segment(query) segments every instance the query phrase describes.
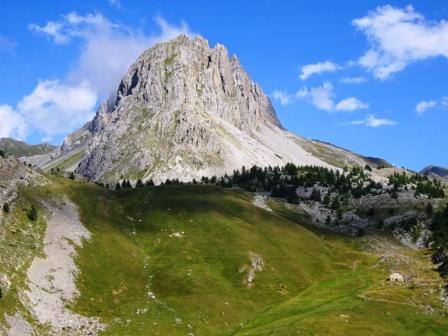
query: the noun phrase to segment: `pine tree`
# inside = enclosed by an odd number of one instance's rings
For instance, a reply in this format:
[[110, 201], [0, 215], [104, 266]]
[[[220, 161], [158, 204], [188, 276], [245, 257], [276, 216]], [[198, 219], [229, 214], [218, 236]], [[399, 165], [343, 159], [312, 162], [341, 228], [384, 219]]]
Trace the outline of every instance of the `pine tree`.
[[132, 188], [132, 186], [129, 180], [123, 180], [122, 185], [122, 189], [131, 188]]
[[136, 187], [139, 188], [144, 187], [144, 185], [141, 179], [139, 179], [136, 184]]
[[319, 190], [315, 188], [314, 187], [310, 196], [310, 200], [313, 201], [320, 202], [321, 200], [321, 194]]
[[338, 220], [341, 220], [343, 218], [343, 214], [342, 209], [338, 208], [337, 211], [337, 216]]
[[330, 204], [331, 198], [328, 192], [324, 197], [323, 199], [323, 203], [326, 207], [327, 206]]
[[37, 209], [33, 203], [31, 207], [27, 212], [27, 215], [30, 220], [35, 221], [36, 221], [38, 217], [38, 213]]
[[10, 208], [8, 203], [4, 203], [3, 207], [3, 211], [6, 213], [9, 213], [10, 212]]

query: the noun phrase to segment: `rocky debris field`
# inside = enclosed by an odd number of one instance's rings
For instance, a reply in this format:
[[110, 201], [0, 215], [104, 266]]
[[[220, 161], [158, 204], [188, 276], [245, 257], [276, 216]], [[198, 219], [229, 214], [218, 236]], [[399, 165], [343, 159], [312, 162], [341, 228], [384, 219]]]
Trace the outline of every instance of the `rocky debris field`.
[[81, 316], [70, 311], [65, 306], [75, 299], [78, 294], [75, 281], [78, 270], [74, 260], [76, 253], [75, 248], [81, 246], [84, 239], [90, 239], [90, 234], [80, 221], [76, 206], [65, 198], [60, 206], [55, 206], [49, 202], [45, 206], [49, 215], [44, 240], [44, 257], [35, 257], [27, 272], [27, 279], [29, 290], [25, 291], [22, 303], [29, 308], [40, 324], [48, 324], [55, 333], [67, 332], [71, 335], [95, 335], [105, 327], [95, 319]]

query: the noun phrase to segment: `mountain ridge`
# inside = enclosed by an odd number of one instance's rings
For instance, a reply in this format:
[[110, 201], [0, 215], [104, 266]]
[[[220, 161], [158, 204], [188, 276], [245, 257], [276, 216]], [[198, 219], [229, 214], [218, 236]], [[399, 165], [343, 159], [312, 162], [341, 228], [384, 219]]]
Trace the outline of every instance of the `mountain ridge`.
[[441, 178], [448, 179], [448, 168], [439, 166], [431, 165], [424, 167], [419, 173], [427, 176], [431, 176], [433, 177], [435, 176]]
[[31, 145], [19, 140], [14, 139], [10, 138], [0, 138], [0, 150], [4, 151], [6, 154], [11, 155], [18, 157], [26, 156], [30, 156], [48, 153], [54, 150], [57, 147], [47, 143]]

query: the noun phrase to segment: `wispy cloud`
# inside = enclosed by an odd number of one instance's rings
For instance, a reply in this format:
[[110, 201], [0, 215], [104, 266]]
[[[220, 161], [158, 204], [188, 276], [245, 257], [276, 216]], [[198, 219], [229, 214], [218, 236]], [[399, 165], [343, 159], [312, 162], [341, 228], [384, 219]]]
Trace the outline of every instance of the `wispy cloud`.
[[370, 114], [364, 119], [355, 120], [347, 123], [342, 124], [345, 125], [363, 125], [363, 126], [375, 128], [383, 126], [392, 126], [398, 124], [394, 121], [389, 119], [383, 118], [378, 118], [373, 115]]
[[337, 71], [340, 67], [335, 63], [330, 61], [324, 61], [326, 62], [321, 62], [313, 64], [303, 65], [301, 68], [301, 72], [300, 76], [299, 76], [301, 80], [305, 80], [311, 76], [316, 74], [320, 74], [326, 72], [333, 72]]
[[0, 35], [0, 52], [13, 53], [14, 53], [15, 50], [17, 46], [17, 43], [14, 41], [10, 39]]
[[438, 22], [427, 21], [423, 15], [414, 10], [413, 6], [408, 6], [404, 8], [396, 8], [388, 5], [377, 8], [364, 17], [353, 20], [353, 25], [367, 37], [370, 47], [367, 51], [358, 61], [361, 66], [372, 72], [375, 77], [382, 80], [389, 78], [392, 74], [404, 70], [409, 64], [432, 57], [448, 57], [448, 22], [442, 20]]
[[354, 97], [349, 97], [351, 98], [347, 98], [340, 101], [334, 106], [335, 110], [342, 111], [354, 111], [360, 109], [364, 109], [369, 107], [369, 105], [365, 103]]
[[418, 115], [422, 115], [429, 110], [436, 108], [447, 106], [448, 106], [448, 97], [442, 97], [442, 98], [435, 100], [425, 100], [420, 102], [416, 105], [415, 109]]
[[118, 9], [122, 8], [122, 5], [121, 0], [107, 0], [108, 4], [113, 7]]
[[360, 84], [367, 81], [366, 77], [362, 76], [357, 76], [359, 77], [344, 77], [339, 80], [340, 83], [347, 84]]
[[422, 101], [417, 104], [415, 109], [417, 113], [417, 114], [421, 115], [425, 112], [430, 109], [432, 109], [437, 106], [438, 102], [434, 100], [429, 100], [431, 101]]
[[315, 87], [309, 89], [305, 87], [294, 93], [289, 93], [285, 91], [273, 91], [272, 98], [278, 101], [283, 105], [287, 105], [295, 101], [302, 99], [306, 99], [314, 106], [319, 109], [324, 110], [329, 112], [334, 111], [353, 111], [368, 108], [369, 105], [354, 97], [349, 97], [336, 102], [335, 99], [334, 87], [329, 81], [325, 81], [321, 86]]
[[287, 105], [294, 101], [296, 99], [296, 95], [294, 94], [289, 93], [285, 91], [278, 90], [274, 90], [276, 91], [272, 92], [272, 98], [280, 102], [280, 104], [285, 105]]

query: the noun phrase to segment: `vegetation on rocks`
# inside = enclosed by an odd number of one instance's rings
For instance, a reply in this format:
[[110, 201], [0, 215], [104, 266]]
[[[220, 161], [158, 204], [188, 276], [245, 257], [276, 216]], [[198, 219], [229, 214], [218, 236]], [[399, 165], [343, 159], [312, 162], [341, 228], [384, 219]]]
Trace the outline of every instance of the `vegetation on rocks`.
[[435, 251], [433, 258], [435, 262], [439, 264], [439, 271], [446, 277], [448, 277], [448, 204], [444, 210], [438, 211], [435, 215], [431, 225], [432, 234], [433, 248]]

